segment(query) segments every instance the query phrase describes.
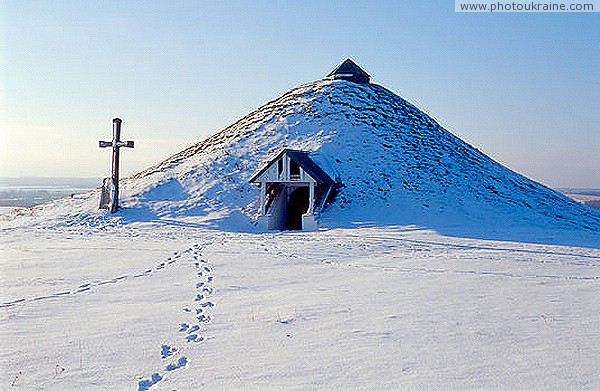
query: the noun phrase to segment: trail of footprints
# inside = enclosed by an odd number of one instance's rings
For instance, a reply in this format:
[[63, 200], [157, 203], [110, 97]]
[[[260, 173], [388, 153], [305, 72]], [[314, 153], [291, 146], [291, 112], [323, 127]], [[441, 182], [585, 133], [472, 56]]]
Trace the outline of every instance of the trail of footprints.
[[197, 244], [182, 253], [189, 253], [197, 276], [196, 290], [192, 305], [184, 307], [183, 311], [186, 315], [186, 320], [177, 325], [180, 338], [179, 343], [169, 345], [163, 344], [160, 349], [160, 356], [165, 366], [161, 372], [154, 372], [149, 379], [143, 379], [138, 382], [138, 391], [146, 391], [159, 382], [163, 380], [168, 373], [184, 368], [188, 365], [189, 359], [183, 354], [187, 346], [198, 344], [206, 340], [206, 336], [203, 333], [204, 325], [211, 321], [210, 313], [214, 305], [210, 298], [214, 293], [212, 269], [209, 266], [207, 261], [200, 255], [200, 246]]
[[[212, 271], [207, 262], [200, 254], [200, 245], [197, 244], [181, 252], [176, 252], [154, 267], [134, 274], [128, 274], [110, 279], [81, 284], [77, 288], [48, 295], [29, 298], [22, 298], [6, 302], [0, 304], [0, 309], [28, 303], [74, 295], [91, 291], [102, 286], [121, 282], [131, 279], [147, 277], [163, 269], [172, 266], [183, 259], [187, 259], [191, 261], [195, 270], [197, 278], [196, 289], [193, 305], [187, 306], [183, 310], [187, 315], [186, 321], [181, 323], [177, 326], [183, 344], [195, 344], [203, 342], [206, 338], [202, 333], [203, 326], [211, 320], [209, 313], [214, 304], [208, 299], [214, 294]], [[154, 385], [164, 379], [167, 373], [186, 367], [189, 362], [188, 358], [181, 353], [183, 349], [179, 348], [174, 345], [161, 345], [160, 355], [165, 364], [162, 374], [158, 372], [153, 373], [149, 379], [144, 379], [138, 382], [138, 390], [142, 391], [150, 389]]]
[[81, 284], [77, 288], [70, 290], [55, 293], [48, 295], [40, 296], [29, 298], [22, 298], [6, 302], [0, 303], [0, 308], [8, 308], [20, 304], [58, 298], [71, 295], [74, 295], [90, 291], [98, 287], [111, 284], [115, 284], [126, 280], [150, 276], [154, 273], [173, 265], [180, 260], [184, 254], [193, 252], [195, 248], [190, 248], [180, 252], [176, 252], [154, 267], [135, 274], [128, 274], [113, 278], [104, 280]]

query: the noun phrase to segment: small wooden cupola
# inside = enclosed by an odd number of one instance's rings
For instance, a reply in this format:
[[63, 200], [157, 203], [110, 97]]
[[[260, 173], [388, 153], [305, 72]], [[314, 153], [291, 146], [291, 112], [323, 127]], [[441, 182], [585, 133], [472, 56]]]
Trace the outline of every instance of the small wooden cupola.
[[310, 157], [308, 152], [290, 149], [283, 149], [276, 157], [272, 159], [250, 179], [250, 183], [257, 183], [260, 187], [260, 208], [259, 213], [261, 217], [267, 224], [269, 229], [295, 230], [302, 229], [316, 229], [315, 211], [322, 209], [336, 187], [336, 182]]
[[368, 74], [354, 62], [349, 58], [336, 67], [333, 71], [327, 75], [328, 78], [336, 80], [338, 79], [347, 80], [355, 83], [362, 84], [370, 84], [370, 75]]

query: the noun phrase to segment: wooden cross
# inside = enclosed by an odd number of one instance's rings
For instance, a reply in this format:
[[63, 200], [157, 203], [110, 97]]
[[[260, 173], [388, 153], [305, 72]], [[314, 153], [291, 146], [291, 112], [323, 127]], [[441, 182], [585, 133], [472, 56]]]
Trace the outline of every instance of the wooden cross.
[[102, 148], [112, 147], [113, 151], [112, 158], [112, 175], [110, 179], [110, 183], [105, 183], [103, 186], [103, 194], [102, 198], [108, 201], [107, 195], [108, 189], [106, 185], [110, 185], [110, 202], [104, 202], [101, 200], [100, 208], [109, 209], [111, 213], [115, 213], [119, 207], [118, 203], [119, 189], [119, 150], [121, 147], [132, 148], [134, 147], [134, 141], [121, 141], [120, 138], [121, 126], [122, 120], [118, 118], [113, 118], [113, 141], [99, 141], [99, 147]]

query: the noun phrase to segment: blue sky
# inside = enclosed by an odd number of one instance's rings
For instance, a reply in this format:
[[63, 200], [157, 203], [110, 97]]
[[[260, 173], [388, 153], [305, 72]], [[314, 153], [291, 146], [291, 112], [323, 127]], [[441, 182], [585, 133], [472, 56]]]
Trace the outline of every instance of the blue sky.
[[136, 149], [123, 152], [123, 171], [131, 174], [214, 133], [296, 85], [323, 77], [346, 57], [351, 56], [381, 84], [422, 108], [449, 130], [513, 170], [553, 187], [600, 187], [600, 13], [575, 14], [565, 13], [454, 13], [454, 1], [395, 1], [391, 2], [311, 1], [295, 2], [239, 1], [99, 2], [77, 1], [40, 2], [2, 1], [0, 11], [2, 165], [1, 176], [105, 176], [109, 169], [108, 151], [98, 149], [97, 140], [110, 138], [112, 117], [122, 117], [124, 138], [136, 140]]

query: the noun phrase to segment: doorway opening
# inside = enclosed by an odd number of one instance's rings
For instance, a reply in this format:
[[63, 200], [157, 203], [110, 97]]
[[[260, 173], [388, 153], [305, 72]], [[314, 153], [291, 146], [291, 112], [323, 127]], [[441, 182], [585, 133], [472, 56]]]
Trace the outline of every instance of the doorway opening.
[[289, 199], [286, 208], [286, 227], [283, 229], [290, 230], [302, 230], [302, 216], [308, 211], [309, 203], [309, 191], [308, 187], [298, 187], [289, 194]]

